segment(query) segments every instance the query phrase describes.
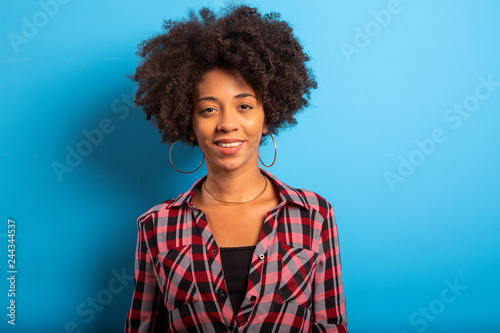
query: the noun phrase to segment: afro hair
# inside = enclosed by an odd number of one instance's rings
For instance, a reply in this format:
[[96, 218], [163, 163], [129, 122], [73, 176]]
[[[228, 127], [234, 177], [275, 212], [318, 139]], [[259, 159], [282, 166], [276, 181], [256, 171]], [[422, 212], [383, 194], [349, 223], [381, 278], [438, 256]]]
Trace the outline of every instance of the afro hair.
[[236, 69], [253, 88], [263, 103], [266, 123], [270, 133], [276, 134], [279, 128], [296, 124], [295, 114], [307, 106], [312, 88], [316, 90], [317, 84], [311, 70], [305, 65], [310, 58], [303, 50], [288, 23], [280, 19], [280, 14], [273, 12], [262, 16], [257, 9], [242, 5], [226, 7], [221, 16], [217, 16], [207, 8], [202, 8], [197, 15], [192, 9], [187, 19], [178, 21], [166, 20], [163, 25], [164, 31], [142, 42], [137, 53], [142, 59], [135, 74], [128, 76], [139, 85], [135, 98], [135, 104], [142, 107], [147, 120], [153, 120], [161, 135], [163, 143], [181, 140], [195, 144], [190, 138], [192, 131], [191, 117], [193, 109], [192, 97], [197, 84], [205, 73], [215, 68]]

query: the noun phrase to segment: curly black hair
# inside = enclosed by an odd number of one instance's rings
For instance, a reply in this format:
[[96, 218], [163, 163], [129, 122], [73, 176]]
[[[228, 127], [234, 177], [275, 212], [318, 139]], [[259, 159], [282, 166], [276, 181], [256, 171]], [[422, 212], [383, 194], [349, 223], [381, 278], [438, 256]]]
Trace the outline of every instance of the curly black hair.
[[162, 136], [163, 143], [181, 140], [195, 144], [190, 138], [192, 131], [191, 116], [193, 107], [192, 98], [196, 85], [207, 71], [216, 68], [236, 69], [253, 88], [263, 103], [268, 131], [275, 135], [280, 127], [296, 124], [295, 113], [308, 105], [311, 89], [317, 89], [317, 83], [311, 71], [305, 64], [310, 57], [304, 52], [288, 23], [280, 19], [280, 14], [273, 12], [262, 16], [257, 9], [242, 5], [229, 5], [219, 17], [206, 7], [199, 10], [199, 17], [192, 9], [189, 13], [189, 19], [178, 21], [166, 20], [163, 25], [164, 32], [139, 43], [137, 55], [143, 58], [134, 75], [128, 75], [132, 80], [138, 82], [138, 89], [135, 96], [135, 105], [143, 107], [147, 120], [153, 120]]

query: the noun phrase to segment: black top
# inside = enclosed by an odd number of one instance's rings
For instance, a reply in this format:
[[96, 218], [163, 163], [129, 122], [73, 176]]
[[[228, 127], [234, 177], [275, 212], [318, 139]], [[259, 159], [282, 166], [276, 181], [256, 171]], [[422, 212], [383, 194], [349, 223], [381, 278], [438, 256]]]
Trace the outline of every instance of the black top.
[[235, 314], [236, 315], [240, 308], [247, 291], [248, 278], [251, 261], [255, 246], [247, 246], [245, 247], [238, 247], [220, 248], [220, 252], [224, 275], [232, 307]]

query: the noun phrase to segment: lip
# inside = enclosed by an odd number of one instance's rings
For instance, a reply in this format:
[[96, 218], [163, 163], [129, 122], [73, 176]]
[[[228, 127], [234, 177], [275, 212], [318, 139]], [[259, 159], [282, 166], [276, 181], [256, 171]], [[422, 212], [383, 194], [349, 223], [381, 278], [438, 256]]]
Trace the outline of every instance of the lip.
[[238, 142], [242, 142], [245, 140], [233, 138], [227, 138], [225, 139], [221, 139], [215, 140], [215, 143], [231, 143]]
[[[219, 139], [214, 142], [214, 144], [216, 148], [221, 154], [226, 155], [233, 155], [239, 152], [242, 148], [245, 143], [245, 141], [240, 139]], [[217, 144], [218, 143], [233, 143], [235, 142], [243, 142], [239, 145], [234, 147], [222, 147]]]

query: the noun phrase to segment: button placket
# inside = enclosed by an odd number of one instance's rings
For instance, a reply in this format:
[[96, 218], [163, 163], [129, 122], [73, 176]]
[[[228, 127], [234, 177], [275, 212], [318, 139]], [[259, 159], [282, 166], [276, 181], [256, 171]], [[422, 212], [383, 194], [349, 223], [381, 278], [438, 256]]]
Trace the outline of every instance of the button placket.
[[225, 300], [226, 296], [227, 296], [226, 292], [222, 289], [219, 289], [217, 293], [218, 295], [221, 299]]

